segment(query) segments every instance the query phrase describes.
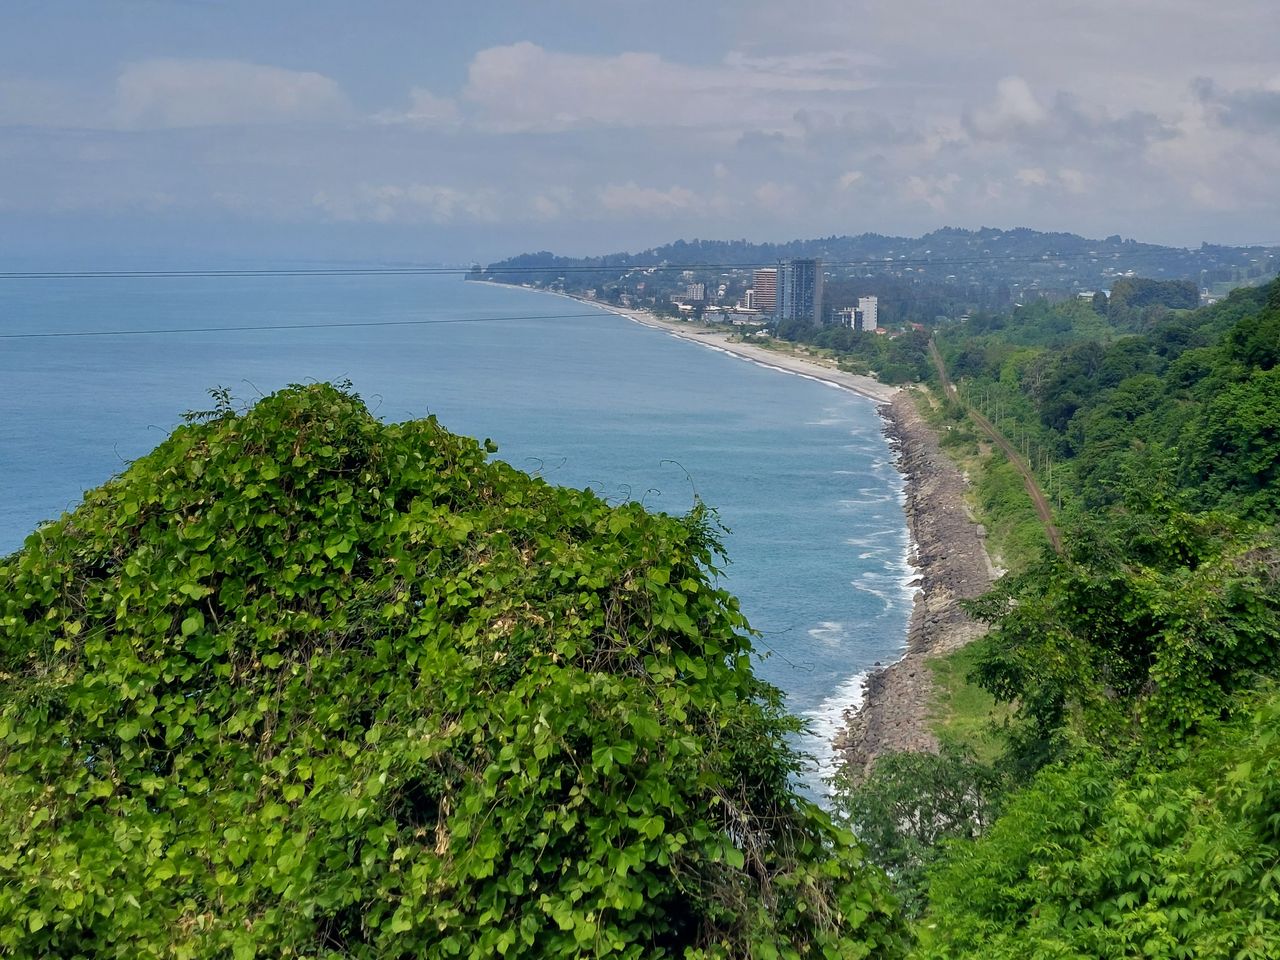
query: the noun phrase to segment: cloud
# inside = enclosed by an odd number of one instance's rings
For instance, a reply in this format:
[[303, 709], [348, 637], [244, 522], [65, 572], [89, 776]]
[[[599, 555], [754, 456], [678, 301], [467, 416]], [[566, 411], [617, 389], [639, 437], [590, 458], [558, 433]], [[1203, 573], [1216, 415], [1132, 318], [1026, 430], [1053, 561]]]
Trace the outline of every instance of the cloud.
[[426, 128], [455, 128], [459, 122], [459, 110], [455, 100], [437, 95], [425, 89], [416, 87], [410, 91], [410, 102], [407, 108], [400, 110], [387, 110], [375, 114], [374, 121], [383, 124], [401, 124]]
[[1047, 113], [1036, 98], [1027, 81], [1017, 76], [1008, 76], [999, 81], [996, 88], [996, 96], [993, 102], [966, 115], [966, 125], [975, 136], [987, 138], [1001, 138], [1012, 132], [1037, 125], [1046, 119]]
[[1015, 173], [1015, 178], [1021, 183], [1028, 186], [1046, 186], [1049, 182], [1049, 174], [1042, 168], [1036, 167], [1018, 169]]
[[858, 73], [860, 67], [851, 58], [753, 58], [733, 53], [718, 65], [690, 66], [669, 61], [654, 52], [630, 52], [609, 56], [560, 53], [526, 42], [480, 50], [470, 65], [463, 98], [478, 110], [478, 123], [494, 130], [558, 132], [595, 127], [635, 128], [672, 127], [711, 130], [775, 129], [794, 126], [794, 112], [807, 101], [847, 95], [870, 86]]
[[1056, 188], [1077, 195], [1085, 193], [1088, 181], [1088, 177], [1078, 169], [1063, 167], [1051, 172], [1042, 167], [1025, 167], [1014, 171], [1014, 179], [1024, 186], [1039, 188]]
[[902, 186], [903, 196], [909, 200], [922, 203], [938, 213], [945, 212], [948, 208], [948, 199], [962, 181], [958, 174], [952, 172], [943, 175], [933, 176], [924, 176], [914, 175], [907, 177]]
[[864, 174], [858, 170], [850, 170], [842, 174], [838, 180], [838, 184], [841, 190], [848, 190], [864, 179]]
[[1058, 172], [1058, 180], [1067, 191], [1074, 194], [1084, 194], [1087, 189], [1089, 178], [1081, 171], [1071, 168], [1061, 168]]
[[1214, 121], [1222, 126], [1255, 133], [1280, 137], [1280, 75], [1263, 85], [1225, 91], [1209, 78], [1198, 78], [1193, 84], [1193, 91], [1200, 104], [1210, 112]]
[[405, 185], [386, 184], [380, 185], [362, 184], [351, 190], [334, 193], [320, 190], [313, 199], [313, 206], [329, 219], [340, 222], [407, 223], [433, 223], [437, 224], [491, 222], [498, 218], [496, 191], [485, 188], [471, 190], [435, 184], [410, 183]]
[[[67, 209], [97, 197], [114, 208], [233, 223], [447, 224], [456, 229], [417, 231], [422, 237], [479, 237], [499, 251], [637, 247], [682, 235], [772, 238], [844, 232], [919, 233], [943, 222], [1061, 228], [1190, 242], [1265, 237], [1280, 214], [1280, 63], [1274, 42], [1280, 9], [1274, 0], [1238, 0], [1216, 7], [1192, 0], [1089, 0], [1053, 7], [1016, 0], [977, 0], [969, 6], [910, 0], [815, 0], [695, 3], [677, 31], [651, 11], [573, 0], [577, 14], [560, 47], [538, 45], [539, 18], [516, 0], [496, 0], [487, 24], [440, 24], [453, 52], [424, 63], [418, 45], [395, 42], [393, 18], [373, 18], [366, 27], [389, 42], [303, 71], [232, 60], [155, 59], [121, 65], [110, 54], [131, 26], [106, 24], [98, 55], [68, 58], [78, 44], [45, 24], [46, 48], [0, 71], [0, 193], [23, 211]], [[227, 18], [216, 33], [229, 49], [263, 49], [288, 26], [287, 17], [268, 11], [259, 25]], [[145, 46], [162, 54], [190, 49], [190, 37], [158, 20]]]
[[805, 200], [810, 199], [793, 184], [768, 180], [756, 187], [751, 193], [755, 208], [777, 215], [789, 214], [794, 215], [806, 206]]
[[232, 60], [158, 59], [127, 64], [116, 81], [115, 123], [126, 129], [160, 129], [318, 121], [342, 116], [348, 109], [346, 100], [336, 81], [318, 73], [296, 71]]
[[530, 202], [530, 207], [535, 218], [541, 220], [557, 220], [570, 211], [574, 201], [574, 192], [567, 187], [549, 187], [536, 194]]
[[601, 208], [613, 215], [630, 215], [648, 218], [665, 218], [689, 213], [701, 208], [702, 202], [694, 191], [681, 186], [673, 186], [666, 189], [639, 186], [634, 180], [621, 184], [609, 184], [599, 190], [598, 199]]

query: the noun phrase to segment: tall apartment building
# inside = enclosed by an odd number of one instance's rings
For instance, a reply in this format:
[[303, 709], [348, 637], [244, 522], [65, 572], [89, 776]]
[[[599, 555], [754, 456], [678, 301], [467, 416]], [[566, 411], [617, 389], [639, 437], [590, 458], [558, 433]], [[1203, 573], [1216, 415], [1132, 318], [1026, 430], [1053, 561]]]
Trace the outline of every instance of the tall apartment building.
[[795, 259], [780, 262], [777, 274], [777, 303], [776, 316], [781, 320], [796, 320], [818, 323], [823, 322], [823, 297], [824, 277], [821, 259]]
[[866, 331], [873, 331], [877, 329], [878, 315], [878, 298], [875, 296], [859, 297], [858, 304], [858, 311], [861, 321], [860, 329]]
[[778, 268], [763, 268], [754, 271], [753, 282], [752, 307], [768, 315], [773, 315], [777, 308], [777, 298]]

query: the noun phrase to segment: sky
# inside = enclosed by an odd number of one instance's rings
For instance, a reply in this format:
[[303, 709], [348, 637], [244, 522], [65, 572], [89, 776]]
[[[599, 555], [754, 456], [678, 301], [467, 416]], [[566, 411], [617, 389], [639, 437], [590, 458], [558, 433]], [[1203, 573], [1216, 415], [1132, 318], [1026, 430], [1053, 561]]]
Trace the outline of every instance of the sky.
[[1280, 243], [1280, 8], [1276, 0], [773, 0], [680, 0], [489, 0], [482, 4], [387, 0], [5, 0], [0, 11], [0, 256], [81, 264], [111, 258], [276, 262], [315, 259], [466, 263], [544, 249], [575, 255], [640, 249], [679, 238], [775, 240], [868, 232], [915, 235], [940, 227], [1020, 226], [1182, 245]]

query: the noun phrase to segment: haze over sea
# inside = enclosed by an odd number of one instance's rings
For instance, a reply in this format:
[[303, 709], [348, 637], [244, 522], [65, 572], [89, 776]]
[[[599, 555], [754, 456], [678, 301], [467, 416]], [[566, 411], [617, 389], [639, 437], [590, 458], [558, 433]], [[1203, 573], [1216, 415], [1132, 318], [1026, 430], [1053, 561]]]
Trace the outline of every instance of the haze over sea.
[[[757, 630], [762, 674], [785, 691], [791, 711], [816, 721], [803, 747], [826, 764], [842, 711], [859, 697], [861, 675], [876, 662], [895, 659], [902, 648], [913, 595], [901, 487], [873, 402], [827, 385], [754, 365], [575, 302], [525, 290], [466, 283], [450, 276], [274, 277], [38, 279], [0, 281], [0, 491], [0, 556], [18, 548], [38, 524], [74, 507], [82, 495], [158, 444], [188, 410], [209, 408], [208, 388], [223, 385], [244, 401], [293, 382], [348, 378], [380, 418], [399, 420], [434, 414], [452, 431], [497, 441], [500, 458], [555, 483], [591, 488], [610, 500], [640, 499], [651, 509], [683, 513], [696, 494], [717, 509], [729, 533], [727, 583]], [[12, 335], [184, 330], [202, 331], [14, 339]], [[351, 322], [382, 326], [321, 326]]]

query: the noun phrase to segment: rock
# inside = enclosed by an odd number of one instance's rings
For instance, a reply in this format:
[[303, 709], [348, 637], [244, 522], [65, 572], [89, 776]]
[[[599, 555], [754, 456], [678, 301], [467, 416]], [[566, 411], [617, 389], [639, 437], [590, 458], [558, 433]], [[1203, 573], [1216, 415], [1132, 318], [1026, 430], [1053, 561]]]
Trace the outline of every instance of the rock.
[[902, 750], [938, 750], [938, 743], [929, 727], [928, 711], [932, 689], [932, 672], [925, 663], [931, 656], [956, 649], [983, 635], [986, 626], [967, 617], [957, 601], [981, 596], [992, 584], [992, 569], [985, 547], [986, 530], [972, 520], [965, 502], [966, 478], [940, 450], [937, 437], [919, 414], [913, 397], [904, 391], [879, 408], [886, 422], [885, 432], [896, 448], [898, 468], [906, 478], [905, 510], [913, 542], [911, 561], [919, 570], [919, 585], [908, 630], [907, 649], [902, 659], [886, 668], [878, 663], [865, 681], [862, 706], [849, 714], [846, 729], [832, 741], [855, 777], [866, 772], [879, 754]]

